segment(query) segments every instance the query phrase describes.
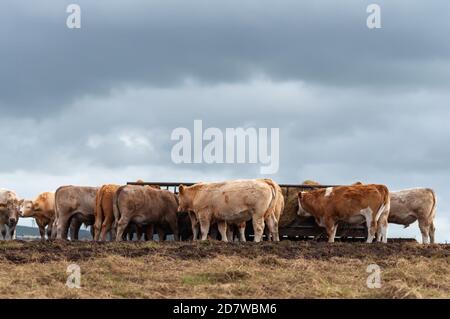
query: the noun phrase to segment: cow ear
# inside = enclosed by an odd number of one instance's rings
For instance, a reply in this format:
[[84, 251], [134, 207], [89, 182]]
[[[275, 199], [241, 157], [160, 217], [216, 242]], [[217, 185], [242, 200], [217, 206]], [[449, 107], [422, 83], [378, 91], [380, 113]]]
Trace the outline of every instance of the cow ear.
[[183, 193], [185, 187], [182, 183], [180, 186], [179, 184], [179, 192], [180, 194]]
[[19, 200], [19, 205], [22, 205], [24, 203], [24, 199], [20, 199], [22, 200]]

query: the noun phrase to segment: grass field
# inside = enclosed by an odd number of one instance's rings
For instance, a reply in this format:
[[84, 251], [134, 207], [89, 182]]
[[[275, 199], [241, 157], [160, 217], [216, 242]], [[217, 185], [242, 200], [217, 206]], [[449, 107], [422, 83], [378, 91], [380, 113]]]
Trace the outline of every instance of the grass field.
[[[450, 298], [450, 245], [433, 245], [425, 246], [414, 243], [394, 243], [384, 244], [299, 242], [225, 244], [220, 242], [110, 243], [76, 242], [11, 242], [0, 242], [0, 298], [220, 298], [366, 298], [433, 298], [437, 297]], [[73, 263], [79, 265], [81, 270], [81, 289], [66, 287], [67, 266]], [[369, 274], [366, 270], [369, 264], [377, 264], [381, 270], [381, 288], [369, 289], [365, 283]]]

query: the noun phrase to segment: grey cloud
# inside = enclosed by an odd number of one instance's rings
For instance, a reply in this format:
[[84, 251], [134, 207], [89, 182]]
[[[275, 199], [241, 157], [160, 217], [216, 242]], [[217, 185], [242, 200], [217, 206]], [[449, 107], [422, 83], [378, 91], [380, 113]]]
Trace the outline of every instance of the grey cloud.
[[275, 81], [300, 80], [325, 85], [412, 90], [423, 87], [436, 89], [448, 87], [450, 70], [449, 58], [450, 44], [439, 36], [450, 29], [450, 22], [446, 17], [445, 4], [418, 3], [412, 6], [410, 1], [378, 1], [382, 8], [383, 30], [369, 31], [365, 25], [367, 2], [355, 1], [343, 5], [330, 1], [316, 1], [308, 3], [295, 1], [274, 2], [270, 1], [225, 1], [211, 5], [203, 1], [131, 1], [126, 10], [116, 1], [79, 1], [83, 17], [81, 30], [68, 30], [65, 26], [65, 2], [47, 0], [40, 5], [22, 1], [2, 2], [1, 21], [4, 30], [1, 34], [2, 48], [0, 55], [0, 107], [7, 112], [27, 112], [37, 115], [59, 108], [67, 101], [73, 101], [81, 95], [109, 94], [112, 88], [124, 86], [180, 86], [185, 78], [193, 78], [208, 85], [215, 83], [247, 81], [256, 74], [265, 74]]
[[131, 0], [125, 5], [120, 1], [78, 1], [82, 8], [82, 29], [74, 31], [65, 27], [67, 1], [19, 1], [2, 1], [0, 5], [0, 136], [0, 177], [3, 187], [9, 187], [28, 197], [63, 184], [97, 184], [109, 182], [123, 183], [135, 179], [188, 181], [259, 177], [259, 165], [174, 165], [170, 158], [170, 132], [177, 127], [192, 128], [194, 119], [202, 119], [205, 127], [230, 127], [247, 126], [280, 128], [280, 171], [273, 178], [280, 182], [296, 183], [308, 178], [331, 184], [350, 183], [356, 180], [385, 183], [393, 189], [421, 186], [435, 187], [439, 198], [439, 215], [438, 235], [441, 241], [449, 239], [445, 230], [450, 224], [450, 205], [447, 200], [450, 154], [446, 146], [450, 143], [449, 108], [450, 43], [443, 38], [450, 29], [446, 3], [435, 1], [378, 1], [382, 8], [382, 30], [369, 31], [365, 26], [367, 1], [348, 1], [345, 5], [335, 1], [216, 1], [213, 6], [209, 1], [155, 1]]

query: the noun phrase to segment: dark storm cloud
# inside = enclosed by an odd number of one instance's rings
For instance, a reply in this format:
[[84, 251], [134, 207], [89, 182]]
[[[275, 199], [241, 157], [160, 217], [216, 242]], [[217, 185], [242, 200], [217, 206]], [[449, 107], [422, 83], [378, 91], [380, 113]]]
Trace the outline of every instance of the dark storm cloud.
[[436, 89], [448, 86], [450, 74], [449, 54], [450, 44], [441, 37], [450, 29], [450, 21], [446, 15], [448, 3], [429, 1], [425, 3], [406, 1], [381, 1], [383, 29], [370, 31], [366, 26], [366, 7], [369, 1], [350, 1], [343, 5], [335, 1], [281, 1], [217, 1], [213, 5], [208, 1], [129, 1], [126, 8], [118, 1], [78, 1], [82, 9], [82, 29], [69, 31], [65, 25], [67, 2], [63, 1], [3, 1], [0, 5], [1, 40], [0, 63], [0, 108], [10, 113], [26, 111], [37, 115], [62, 106], [82, 95], [108, 94], [112, 88], [123, 86], [179, 86], [185, 78], [193, 78], [208, 85], [224, 82], [241, 82], [261, 73], [277, 81], [298, 80], [332, 86], [363, 86], [372, 88], [412, 90], [423, 87]]

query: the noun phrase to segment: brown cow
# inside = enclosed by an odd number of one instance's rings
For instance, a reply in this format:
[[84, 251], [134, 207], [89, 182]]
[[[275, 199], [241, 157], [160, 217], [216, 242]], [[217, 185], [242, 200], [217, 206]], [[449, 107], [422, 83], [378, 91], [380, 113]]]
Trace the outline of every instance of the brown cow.
[[55, 192], [45, 192], [40, 194], [33, 200], [26, 200], [22, 203], [21, 208], [21, 217], [33, 217], [38, 225], [40, 235], [42, 240], [45, 240], [45, 232], [50, 240], [52, 231], [53, 223], [55, 219]]
[[[237, 180], [218, 183], [201, 183], [188, 187], [181, 185], [179, 187], [179, 212], [189, 212], [193, 228], [194, 238], [196, 237], [197, 230], [196, 226], [197, 220], [200, 225], [202, 239], [206, 241], [211, 223], [217, 222], [220, 233], [223, 241], [227, 241], [227, 223], [240, 224], [252, 219], [255, 236], [254, 239], [256, 243], [261, 240], [266, 218], [273, 213], [276, 202], [276, 194], [275, 183], [271, 180], [260, 180]], [[274, 222], [270, 222], [268, 225], [272, 234], [278, 233]]]
[[154, 187], [146, 186], [127, 185], [119, 188], [116, 193], [114, 207], [114, 214], [117, 221], [117, 231], [116, 240], [119, 241], [123, 240], [123, 234], [127, 226], [131, 223], [141, 226], [147, 226], [147, 238], [152, 232], [152, 226], [156, 226], [159, 231], [160, 241], [164, 238], [163, 228], [168, 225], [174, 234], [175, 240], [179, 240], [178, 231], [177, 209], [178, 205], [176, 196], [171, 192], [167, 190], [161, 190]]
[[383, 213], [389, 212], [390, 206], [390, 200], [388, 188], [383, 185], [378, 185], [373, 184], [369, 185], [339, 186], [298, 193], [298, 200], [299, 206], [298, 215], [303, 216], [313, 216], [319, 226], [326, 228], [329, 242], [334, 242], [335, 236], [339, 220], [352, 224], [359, 224], [365, 221], [368, 228], [368, 235], [367, 242], [372, 242], [377, 231], [377, 221]]
[[94, 240], [98, 241], [100, 239], [105, 242], [107, 234], [109, 231], [111, 240], [115, 240], [115, 233], [113, 228], [115, 220], [113, 210], [113, 205], [114, 195], [120, 186], [112, 184], [104, 185], [98, 190], [96, 197], [95, 212], [94, 236]]
[[67, 239], [68, 230], [70, 224], [71, 232], [71, 240], [78, 240], [78, 232], [82, 224], [89, 225], [93, 225], [95, 221], [94, 210], [95, 212], [95, 200], [99, 187], [71, 186], [61, 186], [55, 193], [55, 209], [57, 233], [56, 239]]
[[[394, 192], [390, 192], [391, 205], [389, 214], [383, 214], [379, 221], [380, 225], [387, 225], [387, 223], [401, 224], [406, 227], [418, 220], [419, 227], [422, 235], [422, 242], [426, 244], [435, 242], [435, 228], [434, 223], [436, 203], [436, 196], [433, 190], [429, 188], [413, 188]], [[379, 227], [377, 234], [377, 237], [387, 236], [383, 232], [383, 228]]]

